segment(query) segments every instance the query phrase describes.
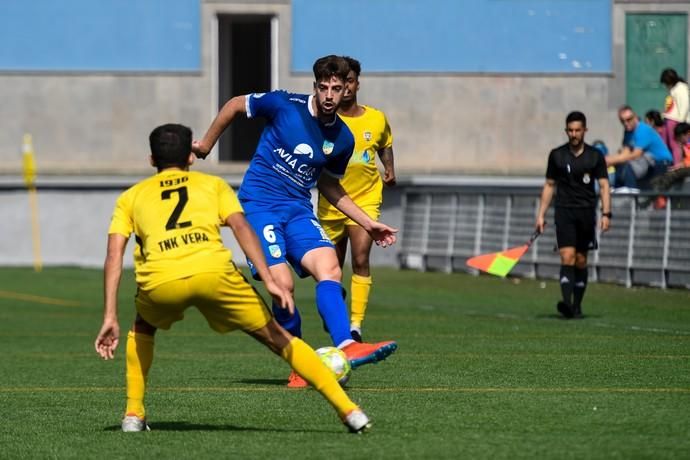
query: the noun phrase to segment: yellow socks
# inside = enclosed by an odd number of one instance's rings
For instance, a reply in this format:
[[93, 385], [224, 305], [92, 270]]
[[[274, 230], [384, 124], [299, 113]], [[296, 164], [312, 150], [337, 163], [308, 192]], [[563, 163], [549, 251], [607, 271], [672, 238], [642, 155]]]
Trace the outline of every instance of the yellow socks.
[[341, 418], [345, 416], [350, 412], [358, 407], [355, 403], [351, 401], [331, 372], [322, 362], [311, 347], [299, 338], [294, 337], [286, 347], [281, 352], [281, 357], [289, 363], [292, 368], [327, 399], [330, 404], [334, 407]]
[[360, 328], [364, 318], [368, 303], [372, 282], [372, 277], [370, 276], [365, 277], [353, 274], [351, 280], [351, 324], [353, 327]]
[[127, 405], [125, 413], [131, 415], [133, 414], [141, 418], [145, 418], [144, 399], [145, 389], [147, 376], [153, 360], [154, 340], [154, 336], [129, 331], [127, 336], [126, 353], [126, 383]]

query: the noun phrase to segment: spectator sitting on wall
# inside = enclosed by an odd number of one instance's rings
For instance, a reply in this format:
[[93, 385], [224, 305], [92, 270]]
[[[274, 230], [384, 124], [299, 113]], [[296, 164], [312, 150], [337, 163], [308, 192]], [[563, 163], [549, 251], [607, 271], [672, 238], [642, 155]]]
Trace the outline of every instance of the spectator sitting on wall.
[[653, 127], [662, 138], [662, 139], [666, 139], [666, 133], [664, 120], [661, 114], [658, 110], [648, 110], [645, 115], [645, 122], [649, 125]]
[[631, 191], [637, 191], [641, 188], [649, 188], [649, 182], [653, 177], [664, 173], [672, 163], [673, 159], [671, 153], [663, 140], [655, 130], [645, 123], [640, 123], [637, 115], [629, 105], [623, 105], [618, 112], [620, 121], [624, 128], [622, 146], [617, 155], [607, 155], [606, 160], [607, 166], [616, 166], [616, 187], [623, 187]]
[[[609, 151], [604, 141], [600, 140], [596, 140], [592, 142], [592, 147], [599, 151], [605, 158], [608, 155]], [[607, 171], [610, 184], [615, 184], [615, 180], [616, 174], [615, 166], [607, 166]]]
[[665, 191], [671, 188], [672, 186], [685, 180], [686, 177], [690, 177], [690, 124], [683, 122], [677, 124], [674, 130], [674, 135], [676, 140], [682, 147], [684, 156], [682, 162], [674, 165], [665, 173], [651, 180], [651, 184], [655, 190], [661, 191]]

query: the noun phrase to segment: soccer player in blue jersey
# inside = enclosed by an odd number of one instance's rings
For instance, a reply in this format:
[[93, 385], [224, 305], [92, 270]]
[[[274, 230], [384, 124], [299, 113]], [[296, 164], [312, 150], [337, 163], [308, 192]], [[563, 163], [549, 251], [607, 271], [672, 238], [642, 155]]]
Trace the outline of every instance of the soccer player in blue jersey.
[[[385, 247], [395, 242], [397, 230], [372, 219], [350, 199], [339, 183], [354, 149], [354, 139], [349, 129], [337, 115], [350, 67], [342, 57], [332, 55], [318, 59], [313, 66], [315, 80], [312, 95], [295, 94], [282, 91], [235, 96], [224, 105], [202, 139], [193, 143], [193, 151], [201, 158], [206, 157], [222, 133], [238, 115], [266, 118], [267, 123], [249, 167], [246, 172], [238, 195], [247, 219], [259, 237], [273, 278], [284, 288], [294, 291], [294, 283], [288, 263], [300, 277], [313, 276], [316, 281], [316, 305], [334, 345], [342, 349], [354, 367], [383, 360], [398, 348], [396, 342], [358, 343], [351, 338], [347, 308], [343, 299], [341, 283], [342, 273], [334, 247], [315, 215], [311, 201], [311, 188], [317, 185], [320, 193], [346, 215], [366, 230], [376, 244]], [[301, 337], [301, 321], [298, 310], [293, 315], [274, 303], [273, 311], [278, 322], [295, 336]], [[304, 387], [308, 384], [293, 371], [288, 382], [288, 387]]]

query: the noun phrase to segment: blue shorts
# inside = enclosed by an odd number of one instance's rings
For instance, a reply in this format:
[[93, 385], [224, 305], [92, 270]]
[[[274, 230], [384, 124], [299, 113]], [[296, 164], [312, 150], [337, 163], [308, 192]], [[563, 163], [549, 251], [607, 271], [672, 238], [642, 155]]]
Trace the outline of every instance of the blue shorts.
[[[300, 203], [263, 206], [253, 203], [242, 203], [245, 211], [245, 216], [257, 235], [262, 247], [268, 266], [288, 262], [300, 278], [304, 278], [311, 275], [301, 267], [301, 261], [305, 254], [313, 249], [324, 247], [334, 247], [330, 239], [321, 226], [314, 214], [313, 210]], [[251, 261], [247, 259], [250, 268], [254, 277], [258, 279], [256, 271]]]

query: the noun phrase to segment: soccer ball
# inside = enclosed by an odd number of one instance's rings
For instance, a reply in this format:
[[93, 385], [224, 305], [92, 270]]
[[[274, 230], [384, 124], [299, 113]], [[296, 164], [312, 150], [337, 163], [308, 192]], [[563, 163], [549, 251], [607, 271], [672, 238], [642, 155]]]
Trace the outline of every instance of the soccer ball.
[[316, 350], [317, 355], [321, 358], [322, 362], [331, 370], [340, 384], [343, 385], [349, 380], [351, 369], [350, 363], [343, 351], [338, 348], [330, 346], [323, 347]]

